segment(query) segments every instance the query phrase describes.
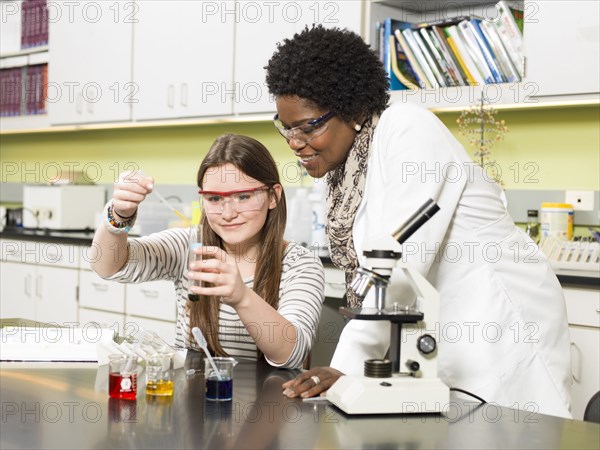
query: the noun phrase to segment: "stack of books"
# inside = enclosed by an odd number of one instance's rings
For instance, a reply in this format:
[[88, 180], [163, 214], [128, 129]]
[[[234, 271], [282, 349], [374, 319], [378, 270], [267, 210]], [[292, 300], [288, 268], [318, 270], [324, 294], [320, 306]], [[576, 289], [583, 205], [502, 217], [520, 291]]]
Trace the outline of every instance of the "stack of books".
[[0, 70], [0, 117], [46, 114], [46, 107], [48, 76], [48, 64], [41, 64]]
[[[48, 76], [48, 64], [36, 64], [19, 67], [13, 67], [0, 70], [0, 117], [46, 114], [46, 107]], [[25, 50], [48, 45], [48, 26], [49, 22], [47, 4], [46, 0], [24, 0], [21, 5], [21, 49]]]
[[46, 64], [26, 66], [26, 78], [25, 101], [25, 114], [28, 115], [42, 114], [46, 113], [46, 104], [48, 77], [48, 65]]
[[26, 0], [22, 2], [21, 19], [21, 48], [23, 49], [40, 46], [48, 45], [48, 13], [46, 0]]
[[509, 7], [505, 1], [500, 1], [496, 6], [499, 15], [492, 21], [470, 16], [461, 16], [428, 23], [412, 23], [400, 21], [389, 18], [379, 24], [378, 46], [382, 60], [390, 78], [390, 86], [391, 90], [410, 89], [431, 89], [445, 87], [520, 82], [524, 74], [524, 59], [522, 25], [523, 12]]
[[0, 70], [0, 116], [4, 117], [21, 115], [22, 93], [22, 76], [23, 68], [19, 67]]

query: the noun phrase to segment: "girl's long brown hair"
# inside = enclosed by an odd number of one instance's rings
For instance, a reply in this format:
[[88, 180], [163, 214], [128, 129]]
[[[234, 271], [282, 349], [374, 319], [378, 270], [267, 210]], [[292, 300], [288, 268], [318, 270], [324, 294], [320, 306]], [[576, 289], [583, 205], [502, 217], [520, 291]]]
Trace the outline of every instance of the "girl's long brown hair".
[[[200, 166], [197, 177], [198, 186], [202, 188], [205, 173], [211, 169], [230, 163], [247, 176], [259, 181], [272, 188], [275, 184], [280, 184], [280, 178], [275, 161], [264, 145], [250, 137], [232, 134], [225, 134], [216, 139]], [[286, 224], [286, 203], [283, 189], [278, 200], [275, 191], [271, 189], [268, 193], [278, 201], [276, 207], [268, 211], [266, 221], [261, 231], [256, 267], [254, 275], [253, 290], [275, 309], [278, 307], [282, 260], [285, 247], [283, 237]], [[222, 347], [219, 338], [219, 316], [220, 298], [213, 296], [202, 296], [198, 302], [187, 301], [190, 314], [190, 342], [194, 342], [191, 331], [194, 326], [198, 326], [203, 332], [212, 353], [217, 356], [228, 356]], [[201, 222], [203, 226], [203, 245], [217, 246], [224, 250], [224, 242], [209, 226], [206, 216], [203, 212]]]

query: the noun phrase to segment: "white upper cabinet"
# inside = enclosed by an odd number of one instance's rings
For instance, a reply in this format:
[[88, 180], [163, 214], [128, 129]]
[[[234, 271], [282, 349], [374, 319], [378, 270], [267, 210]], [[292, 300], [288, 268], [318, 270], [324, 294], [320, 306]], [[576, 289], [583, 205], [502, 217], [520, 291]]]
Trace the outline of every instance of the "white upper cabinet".
[[361, 35], [362, 12], [363, 0], [337, 0], [335, 1], [323, 0], [317, 1], [300, 1], [295, 3], [301, 6], [303, 11], [301, 18], [297, 23], [297, 27], [298, 31], [304, 28], [305, 25], [310, 25], [318, 23], [328, 28], [336, 27], [341, 28], [346, 28], [355, 32]]
[[135, 88], [132, 83], [131, 71], [133, 22], [135, 18], [135, 4], [131, 2], [105, 2], [85, 1], [81, 2], [53, 1], [49, 6], [49, 46], [50, 50], [48, 96], [48, 112], [52, 124], [67, 124], [127, 121], [131, 119], [131, 102], [135, 100]]
[[0, 27], [0, 55], [20, 52], [21, 48], [21, 34], [22, 18], [21, 14], [22, 8], [22, 0], [16, 1], [4, 1], [0, 3], [0, 11], [2, 23]]
[[234, 23], [233, 2], [169, 1], [140, 1], [135, 3], [137, 7], [134, 40], [133, 74], [137, 90], [136, 98], [138, 102], [133, 106], [133, 119], [138, 120], [227, 115], [232, 114], [234, 42]]
[[264, 68], [277, 48], [277, 43], [286, 38], [290, 38], [306, 26], [315, 23], [320, 23], [327, 27], [348, 28], [360, 34], [362, 0], [336, 1], [285, 1], [281, 2], [263, 1], [236, 1], [235, 63], [234, 74], [235, 91], [234, 113], [262, 113], [275, 111], [274, 103], [268, 92], [265, 80], [266, 73]]
[[600, 31], [599, 27], [600, 17], [600, 2], [586, 0], [565, 2], [549, 1], [525, 1], [524, 42], [527, 56], [526, 73], [527, 80], [535, 85], [538, 96], [598, 94], [600, 85]]
[[[274, 103], [269, 94], [265, 80], [266, 72], [264, 68], [276, 49], [276, 45], [281, 39], [292, 37], [296, 29], [295, 22], [295, 9], [291, 6], [284, 7], [288, 2], [271, 2], [272, 6], [268, 7], [268, 2], [237, 2], [240, 20], [236, 25], [236, 61], [234, 69], [234, 77], [236, 89], [236, 96], [234, 106], [234, 113], [257, 113], [275, 111]], [[256, 4], [256, 8], [249, 7]], [[298, 8], [301, 16], [302, 11]]]

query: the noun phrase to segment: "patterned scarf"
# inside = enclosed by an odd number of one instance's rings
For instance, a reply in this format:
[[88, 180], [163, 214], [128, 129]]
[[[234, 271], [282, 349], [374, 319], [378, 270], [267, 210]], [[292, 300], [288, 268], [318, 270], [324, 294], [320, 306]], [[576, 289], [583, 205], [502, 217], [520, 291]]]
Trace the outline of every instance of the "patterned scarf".
[[344, 270], [346, 283], [347, 305], [351, 307], [360, 307], [363, 299], [358, 298], [349, 286], [358, 267], [358, 260], [353, 241], [352, 229], [358, 208], [361, 203], [364, 192], [369, 151], [378, 117], [368, 120], [357, 135], [344, 163], [328, 173], [327, 182], [329, 188], [327, 198], [328, 220], [326, 229], [329, 241], [330, 256], [335, 266]]

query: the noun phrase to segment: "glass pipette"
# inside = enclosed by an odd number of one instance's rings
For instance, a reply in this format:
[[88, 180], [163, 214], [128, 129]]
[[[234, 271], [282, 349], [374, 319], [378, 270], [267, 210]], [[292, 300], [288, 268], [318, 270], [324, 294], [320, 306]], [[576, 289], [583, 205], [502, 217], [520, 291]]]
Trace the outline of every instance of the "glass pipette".
[[153, 193], [157, 196], [160, 201], [164, 203], [167, 207], [179, 217], [186, 222], [187, 225], [191, 225], [191, 221], [175, 208], [173, 207], [171, 203], [166, 200], [157, 190], [153, 190]]

